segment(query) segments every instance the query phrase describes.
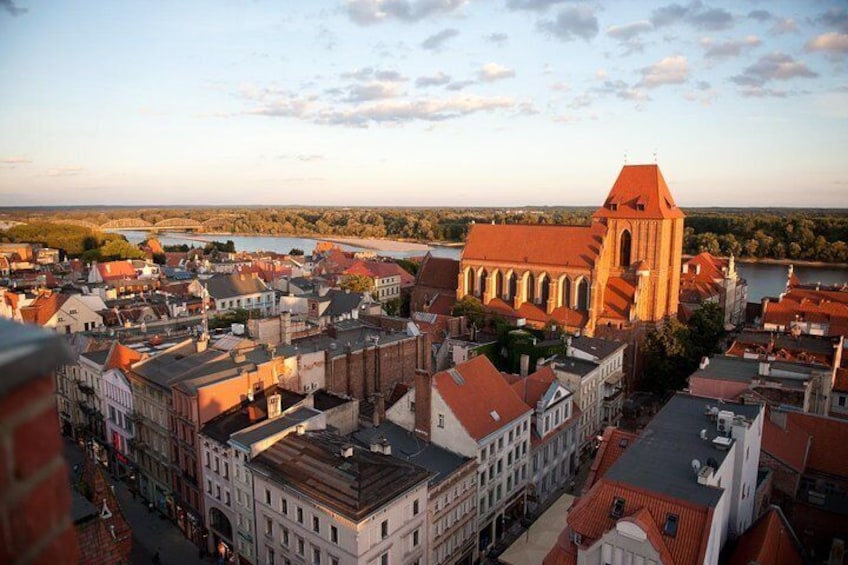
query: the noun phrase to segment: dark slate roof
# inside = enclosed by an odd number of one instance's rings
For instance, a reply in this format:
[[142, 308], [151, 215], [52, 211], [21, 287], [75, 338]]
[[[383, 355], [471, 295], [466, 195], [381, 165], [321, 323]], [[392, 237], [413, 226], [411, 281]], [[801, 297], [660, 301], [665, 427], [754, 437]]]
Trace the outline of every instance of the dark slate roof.
[[257, 427], [242, 431], [231, 434], [231, 440], [248, 447], [254, 443], [294, 427], [320, 414], [320, 412], [311, 408], [305, 407], [299, 407], [291, 412], [282, 416], [269, 420], [267, 420]]
[[431, 485], [437, 484], [449, 476], [455, 471], [471, 459], [457, 454], [432, 444], [421, 441], [412, 433], [389, 421], [385, 421], [377, 427], [361, 428], [351, 436], [369, 450], [371, 442], [385, 439], [391, 447], [391, 452], [393, 456], [418, 465], [430, 471], [433, 475], [430, 480]]
[[805, 351], [828, 355], [834, 355], [834, 347], [837, 340], [831, 337], [809, 335], [803, 334], [796, 337], [788, 334], [763, 331], [745, 330], [734, 340], [738, 343], [745, 344], [768, 345], [773, 338], [776, 351], [782, 348], [792, 351]]
[[75, 488], [71, 487], [71, 519], [74, 524], [99, 516], [99, 509], [96, 507]]
[[25, 325], [0, 318], [0, 397], [4, 396], [28, 381], [51, 373], [60, 365], [73, 360], [73, 354], [63, 338], [57, 334], [32, 325]]
[[604, 339], [584, 336], [580, 336], [572, 339], [571, 343], [572, 347], [599, 358], [604, 359], [626, 345], [625, 343]]
[[[178, 383], [185, 383], [184, 388], [190, 391], [197, 388], [198, 384], [207, 384], [216, 380], [236, 375], [240, 369], [255, 370], [256, 365], [250, 358], [237, 362], [227, 353], [210, 347], [202, 352], [196, 352], [194, 341], [189, 341], [166, 352], [161, 353], [146, 360], [133, 368], [132, 372], [158, 385], [166, 388]], [[199, 378], [204, 380], [192, 383], [187, 381]]]
[[558, 355], [554, 358], [553, 365], [554, 369], [578, 375], [584, 377], [600, 366], [597, 363], [590, 361], [568, 356]]
[[[285, 411], [304, 400], [307, 396], [277, 387], [273, 387], [267, 391], [261, 391], [255, 395], [254, 401], [243, 405], [238, 405], [231, 408], [210, 420], [201, 428], [201, 433], [217, 441], [225, 445], [232, 435], [244, 429], [267, 419], [267, 397], [276, 392], [281, 395], [281, 410]], [[250, 411], [253, 411], [256, 417], [251, 420]]]
[[352, 446], [353, 454], [349, 457], [342, 456], [342, 447], [349, 444], [347, 439], [326, 431], [319, 431], [290, 435], [275, 444], [253, 459], [248, 465], [256, 472], [279, 484], [289, 486], [357, 523], [407, 491], [430, 478], [430, 471], [396, 457], [373, 452], [359, 446]]
[[81, 353], [81, 356], [86, 358], [99, 366], [103, 366], [108, 358], [110, 352], [110, 348], [93, 351]]
[[[709, 364], [703, 369], [699, 369], [691, 376], [702, 378], [749, 383], [754, 379], [759, 377], [759, 359], [748, 359], [723, 355], [719, 355], [709, 358]], [[782, 362], [770, 362], [773, 371], [778, 370], [797, 374], [799, 379], [809, 377], [812, 372], [822, 368], [800, 363]], [[773, 380], [791, 378], [788, 374], [773, 374], [765, 378]]]
[[[714, 458], [720, 467], [728, 453], [713, 446], [712, 440], [718, 435], [714, 423], [704, 414], [706, 405], [705, 399], [677, 393], [651, 421], [631, 446], [625, 450], [605, 475], [606, 479], [686, 501], [702, 506], [716, 506], [723, 489], [699, 484], [691, 466], [692, 459], [697, 459], [704, 465], [708, 458]], [[759, 405], [742, 404], [725, 402], [718, 407], [722, 410], [729, 410], [750, 420], [756, 417], [763, 408]], [[699, 433], [703, 428], [708, 431], [708, 440], [702, 440]]]
[[208, 291], [211, 296], [216, 299], [222, 299], [252, 294], [269, 291], [269, 289], [261, 279], [248, 275], [233, 274], [231, 275], [217, 275], [210, 278], [206, 281]]
[[344, 291], [346, 290], [332, 289], [327, 294], [330, 298], [331, 302], [324, 314], [334, 317], [340, 316], [351, 312], [358, 309], [363, 299], [362, 295], [359, 293]]
[[[405, 332], [385, 332], [373, 327], [369, 327], [356, 320], [350, 320], [351, 324], [343, 323], [335, 324], [337, 333], [335, 338], [325, 334], [296, 340], [290, 345], [280, 345], [276, 350], [276, 354], [285, 357], [291, 357], [303, 353], [310, 353], [318, 351], [329, 351], [332, 357], [345, 356], [345, 348], [349, 345], [352, 351], [357, 351], [376, 345], [385, 345], [410, 338]], [[377, 343], [373, 340], [378, 337]]]

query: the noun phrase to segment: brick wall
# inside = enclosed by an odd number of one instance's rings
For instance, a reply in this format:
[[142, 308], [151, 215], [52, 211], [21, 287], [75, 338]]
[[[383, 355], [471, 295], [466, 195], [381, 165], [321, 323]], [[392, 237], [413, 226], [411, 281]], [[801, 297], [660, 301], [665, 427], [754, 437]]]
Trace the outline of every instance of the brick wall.
[[0, 563], [74, 563], [79, 561], [79, 550], [76, 535], [70, 516], [71, 497], [68, 470], [62, 454], [63, 445], [60, 434], [51, 374], [29, 379], [0, 398], [0, 500]]
[[776, 502], [783, 503], [794, 499], [800, 483], [801, 474], [775, 458], [765, 451], [761, 451], [760, 458], [760, 466], [772, 470], [773, 474], [773, 497]]

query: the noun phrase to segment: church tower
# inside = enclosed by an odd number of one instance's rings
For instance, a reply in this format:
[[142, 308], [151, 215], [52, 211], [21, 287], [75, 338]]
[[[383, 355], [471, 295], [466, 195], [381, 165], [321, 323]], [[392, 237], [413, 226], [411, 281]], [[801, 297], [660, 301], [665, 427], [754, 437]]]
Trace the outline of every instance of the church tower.
[[658, 166], [652, 165], [625, 165], [621, 171], [602, 207], [593, 214], [593, 222], [607, 225], [606, 246], [610, 248], [609, 260], [600, 268], [609, 269], [602, 278], [617, 277], [633, 281], [637, 285], [636, 316], [644, 322], [657, 322], [666, 317], [677, 316], [681, 272], [684, 214], [676, 205]]

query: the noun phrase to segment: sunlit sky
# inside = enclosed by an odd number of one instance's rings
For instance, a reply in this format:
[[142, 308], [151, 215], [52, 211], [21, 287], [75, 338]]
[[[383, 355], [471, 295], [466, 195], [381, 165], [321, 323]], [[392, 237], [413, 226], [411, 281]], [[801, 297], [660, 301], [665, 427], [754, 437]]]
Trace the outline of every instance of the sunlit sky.
[[124, 1], [0, 0], [0, 206], [82, 204], [239, 204], [503, 206], [600, 204], [624, 163], [658, 162], [680, 206], [765, 206], [848, 207], [848, 3], [841, 1], [682, 2], [612, 1], [586, 3], [558, 0]]

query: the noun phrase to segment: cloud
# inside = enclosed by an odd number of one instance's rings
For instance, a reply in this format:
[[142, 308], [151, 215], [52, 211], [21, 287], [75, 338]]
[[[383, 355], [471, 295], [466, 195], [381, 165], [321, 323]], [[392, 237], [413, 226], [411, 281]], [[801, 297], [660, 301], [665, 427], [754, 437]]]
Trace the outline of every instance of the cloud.
[[695, 0], [685, 5], [674, 3], [657, 8], [652, 13], [651, 22], [655, 28], [683, 23], [701, 30], [722, 30], [731, 27], [733, 22], [733, 16], [725, 10], [718, 8], [712, 8], [705, 5], [699, 0]]
[[680, 84], [684, 83], [688, 80], [689, 72], [688, 63], [685, 56], [678, 55], [665, 58], [651, 66], [641, 69], [642, 79], [637, 85], [652, 88], [672, 84]]
[[12, 156], [10, 157], [0, 158], [0, 164], [25, 164], [32, 163], [32, 160], [24, 157], [16, 156]]
[[390, 70], [379, 70], [374, 73], [374, 78], [380, 81], [393, 82], [402, 82], [407, 80], [407, 78], [401, 75], [398, 71]]
[[291, 158], [305, 163], [312, 162], [322, 161], [324, 158], [324, 156], [320, 154], [302, 154], [292, 155], [282, 154], [284, 155], [279, 155], [278, 159], [287, 159]]
[[402, 75], [398, 71], [392, 70], [375, 70], [371, 67], [365, 67], [353, 71], [341, 73], [340, 77], [344, 79], [360, 81], [362, 82], [374, 80], [388, 82], [402, 82], [408, 79]]
[[653, 26], [648, 20], [643, 20], [622, 25], [609, 27], [606, 32], [608, 36], [617, 40], [625, 48], [624, 55], [644, 51], [644, 46], [639, 36], [644, 33], [653, 30]]
[[551, 6], [565, 1], [567, 0], [507, 0], [506, 5], [509, 9], [514, 10], [539, 11], [543, 11], [547, 9]]
[[441, 47], [443, 43], [452, 38], [457, 36], [460, 32], [455, 29], [449, 28], [438, 32], [428, 37], [421, 43], [421, 47], [426, 50], [437, 50]]
[[82, 167], [76, 166], [67, 166], [65, 167], [60, 167], [52, 168], [47, 170], [47, 176], [52, 177], [74, 176], [82, 174], [84, 170]]
[[700, 43], [705, 49], [704, 57], [710, 59], [723, 59], [740, 56], [743, 52], [759, 46], [762, 42], [758, 37], [751, 35], [742, 39], [716, 43], [709, 38], [702, 39]]
[[362, 25], [370, 25], [393, 19], [408, 23], [416, 22], [431, 16], [443, 15], [454, 11], [466, 4], [468, 0], [347, 0], [344, 9], [350, 18], [356, 23]]
[[562, 82], [558, 82], [551, 85], [551, 89], [555, 91], [562, 92], [564, 92], [570, 90], [570, 86], [568, 83]]
[[844, 33], [848, 33], [848, 11], [844, 8], [838, 8], [834, 7], [816, 18], [816, 22], [825, 27], [835, 29]]
[[646, 92], [641, 89], [633, 87], [622, 80], [605, 80], [600, 86], [592, 88], [591, 92], [604, 95], [612, 95], [624, 100], [639, 101], [650, 100]]
[[810, 40], [805, 47], [807, 51], [818, 51], [833, 54], [841, 54], [848, 53], [848, 34], [835, 32], [829, 32], [820, 35]]
[[315, 118], [316, 123], [365, 127], [370, 123], [393, 123], [397, 124], [415, 121], [441, 121], [465, 116], [479, 112], [488, 112], [500, 109], [512, 109], [515, 105], [514, 99], [503, 97], [482, 97], [470, 95], [441, 99], [430, 99], [410, 101], [387, 101], [345, 109], [334, 109], [319, 113]]
[[733, 76], [730, 80], [741, 86], [762, 87], [765, 83], [775, 80], [789, 80], [795, 78], [814, 78], [819, 75], [812, 71], [802, 62], [794, 60], [790, 55], [777, 52], [761, 56], [757, 62], [749, 66], [739, 75]]
[[752, 19], [761, 23], [771, 20], [774, 17], [769, 11], [761, 9], [757, 9], [749, 12], [747, 16], [750, 19]]
[[747, 86], [740, 89], [740, 95], [751, 98], [766, 98], [770, 97], [779, 98], [786, 98], [788, 94], [785, 90], [764, 88], [759, 86]]
[[446, 89], [452, 91], [460, 91], [471, 85], [477, 84], [477, 82], [472, 80], [464, 80], [462, 81], [458, 81], [452, 82], [446, 86]]
[[781, 18], [776, 20], [770, 30], [772, 34], [781, 35], [798, 31], [797, 23], [793, 19], [785, 18]]
[[506, 33], [497, 32], [495, 33], [491, 33], [484, 37], [488, 42], [494, 43], [500, 47], [504, 46], [507, 42], [509, 37]]
[[510, 78], [514, 78], [516, 74], [514, 70], [496, 63], [486, 63], [478, 73], [479, 80], [486, 82], [493, 82], [499, 80]]
[[13, 16], [18, 16], [24, 14], [28, 12], [28, 8], [21, 8], [15, 4], [14, 0], [0, 0], [0, 7], [4, 10], [9, 14]]
[[555, 20], [543, 20], [538, 23], [540, 29], [564, 41], [569, 41], [579, 37], [587, 41], [593, 38], [598, 34], [599, 28], [598, 21], [592, 9], [587, 6], [579, 6], [566, 8], [560, 11]]
[[433, 75], [419, 77], [415, 82], [416, 86], [420, 88], [424, 88], [434, 86], [441, 86], [447, 84], [451, 81], [451, 77], [443, 72], [438, 72]]
[[351, 102], [361, 102], [391, 98], [397, 97], [401, 94], [397, 84], [389, 82], [372, 82], [365, 84], [354, 84], [348, 90], [346, 101]]

